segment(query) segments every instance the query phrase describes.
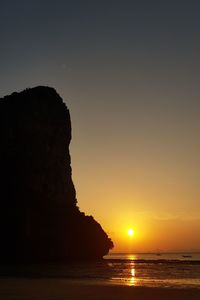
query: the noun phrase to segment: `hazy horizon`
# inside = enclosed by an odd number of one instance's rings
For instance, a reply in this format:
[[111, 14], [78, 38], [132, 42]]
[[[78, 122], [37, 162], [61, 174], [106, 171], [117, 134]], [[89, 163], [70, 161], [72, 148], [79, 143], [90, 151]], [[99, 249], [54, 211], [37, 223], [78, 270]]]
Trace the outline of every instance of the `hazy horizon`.
[[173, 254], [192, 253], [190, 254], [195, 253], [193, 254], [198, 253], [198, 254], [200, 253], [200, 249], [195, 249], [197, 250], [193, 249], [194, 250], [190, 249], [191, 250], [187, 249], [183, 250], [180, 249], [175, 251], [171, 251], [169, 250], [167, 251], [159, 249], [154, 249], [154, 250], [146, 252], [141, 252], [143, 251], [137, 252], [116, 252], [113, 250], [109, 251], [109, 254], [125, 254], [129, 255], [134, 254], [171, 254], [175, 253]]

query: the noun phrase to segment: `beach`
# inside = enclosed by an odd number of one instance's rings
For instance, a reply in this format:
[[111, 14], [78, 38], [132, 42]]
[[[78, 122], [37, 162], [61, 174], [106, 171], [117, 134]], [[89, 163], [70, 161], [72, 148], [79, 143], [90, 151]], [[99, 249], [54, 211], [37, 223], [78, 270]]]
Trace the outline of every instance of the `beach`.
[[181, 289], [173, 288], [159, 288], [137, 287], [126, 286], [106, 285], [90, 282], [92, 283], [81, 281], [61, 279], [27, 279], [19, 278], [21, 279], [9, 278], [0, 278], [0, 299], [5, 300], [72, 300], [79, 299], [83, 300], [118, 299], [122, 299], [127, 300], [131, 299], [144, 300], [148, 299], [159, 300], [163, 300], [167, 299], [174, 300], [184, 300], [188, 299], [195, 300], [200, 299], [200, 289], [188, 288]]

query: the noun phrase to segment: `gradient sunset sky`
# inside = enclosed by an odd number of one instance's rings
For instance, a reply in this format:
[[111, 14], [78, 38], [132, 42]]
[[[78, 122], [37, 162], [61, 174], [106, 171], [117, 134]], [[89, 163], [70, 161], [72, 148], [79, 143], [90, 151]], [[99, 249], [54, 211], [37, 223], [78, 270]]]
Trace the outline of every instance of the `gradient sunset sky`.
[[[200, 19], [200, 1], [150, 1], [98, 1], [76, 0], [70, 1], [9, 0], [1, 1], [0, 20], [0, 97], [10, 93], [39, 85], [53, 86], [65, 101], [71, 113], [73, 137], [70, 147], [72, 161], [73, 177], [80, 209], [86, 213], [94, 216], [113, 240], [115, 245], [114, 251], [158, 251], [200, 250]], [[135, 229], [135, 235], [132, 239], [126, 235], [129, 227]]]

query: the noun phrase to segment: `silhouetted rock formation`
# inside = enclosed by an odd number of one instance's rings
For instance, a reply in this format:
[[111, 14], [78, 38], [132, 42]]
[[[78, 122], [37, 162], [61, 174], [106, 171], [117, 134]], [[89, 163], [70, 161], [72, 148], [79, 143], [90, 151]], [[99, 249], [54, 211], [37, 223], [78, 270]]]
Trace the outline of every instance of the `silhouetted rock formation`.
[[113, 244], [101, 227], [92, 217], [86, 216], [78, 210], [75, 190], [71, 176], [69, 145], [71, 138], [71, 123], [68, 109], [54, 89], [47, 87], [37, 87], [32, 89], [28, 89], [20, 93], [15, 93], [0, 100], [0, 179], [0, 262], [28, 262], [61, 261], [72, 259], [97, 259], [108, 253]]

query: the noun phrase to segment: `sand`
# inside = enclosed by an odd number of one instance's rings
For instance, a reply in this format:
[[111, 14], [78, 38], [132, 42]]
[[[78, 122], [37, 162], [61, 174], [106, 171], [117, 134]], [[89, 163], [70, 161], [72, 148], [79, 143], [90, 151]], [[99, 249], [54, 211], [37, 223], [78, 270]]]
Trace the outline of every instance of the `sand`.
[[71, 281], [64, 279], [20, 279], [0, 278], [0, 299], [3, 300], [74, 300], [78, 299], [85, 300], [110, 300], [114, 299], [127, 300], [131, 299], [142, 300], [159, 300], [179, 300], [183, 300], [187, 299], [194, 300], [200, 299], [200, 289], [182, 289], [160, 288], [132, 287], [95, 284], [91, 282], [91, 284], [78, 281]]

